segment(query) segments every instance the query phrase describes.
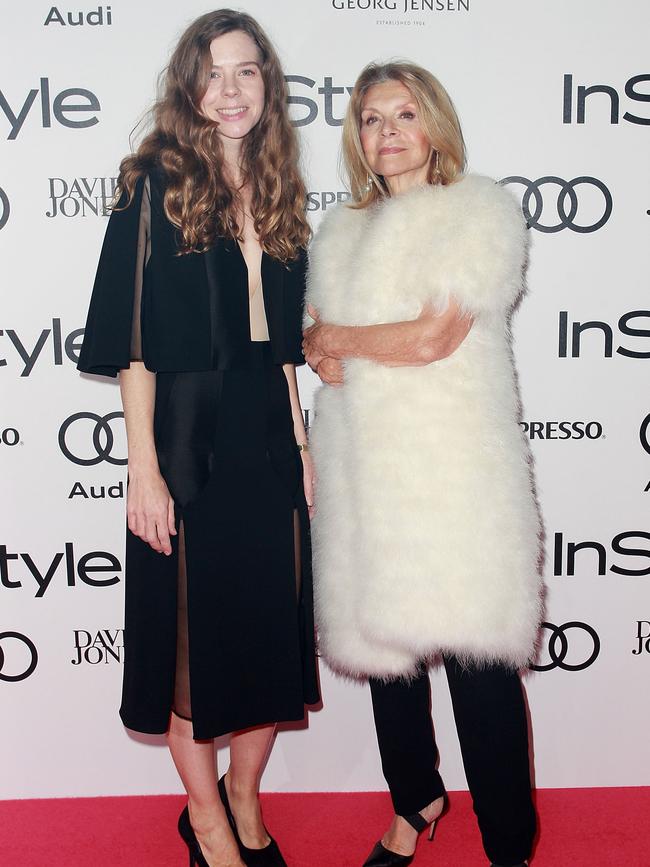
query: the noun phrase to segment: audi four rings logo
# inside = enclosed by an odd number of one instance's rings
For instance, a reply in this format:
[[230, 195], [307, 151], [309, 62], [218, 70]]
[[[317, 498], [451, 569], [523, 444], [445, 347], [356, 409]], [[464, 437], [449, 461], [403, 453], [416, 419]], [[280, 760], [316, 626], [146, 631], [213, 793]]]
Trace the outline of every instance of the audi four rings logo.
[[[566, 671], [581, 671], [593, 664], [599, 655], [601, 646], [599, 637], [595, 630], [588, 624], [577, 621], [571, 621], [558, 626], [548, 622], [543, 622], [542, 627], [550, 632], [548, 644], [548, 654], [551, 662], [537, 665], [531, 663], [530, 668], [536, 671], [548, 671], [555, 668], [559, 668]], [[567, 661], [569, 655], [569, 641], [567, 634], [571, 630], [580, 631], [585, 633], [593, 647], [581, 662]]]
[[648, 414], [643, 421], [640, 428], [640, 438], [641, 444], [644, 450], [650, 455], [650, 414]]
[[[544, 233], [556, 233], [566, 228], [578, 233], [592, 233], [604, 226], [611, 216], [613, 204], [611, 192], [603, 182], [591, 176], [581, 176], [568, 181], [556, 176], [545, 176], [534, 181], [521, 176], [509, 176], [500, 181], [500, 185], [517, 184], [523, 185], [525, 189], [522, 198], [521, 205], [528, 227]], [[579, 206], [577, 188], [583, 187], [580, 193], [582, 197], [585, 192], [584, 188], [593, 187], [602, 197], [601, 214], [592, 224], [582, 225], [576, 222]], [[555, 203], [559, 222], [548, 226], [540, 221], [544, 210], [545, 198], [541, 188], [547, 185], [559, 186]], [[534, 207], [531, 212], [531, 199]]]
[[27, 636], [15, 631], [0, 632], [0, 681], [11, 682], [16, 682], [27, 679], [34, 671], [38, 662], [38, 653], [35, 645]]
[[[87, 411], [73, 414], [64, 421], [59, 431], [58, 437], [59, 447], [67, 459], [80, 466], [93, 466], [105, 461], [114, 465], [127, 465], [127, 457], [118, 457], [113, 454], [115, 443], [115, 434], [111, 424], [116, 419], [123, 419], [124, 415], [121, 411], [112, 412], [103, 416]], [[95, 453], [87, 457], [85, 451], [81, 456], [72, 450], [78, 445], [79, 435], [75, 437], [73, 446], [70, 445], [72, 426], [83, 421], [90, 421], [94, 423], [91, 434], [88, 438], [88, 446], [92, 446]]]
[[9, 218], [10, 212], [10, 205], [9, 200], [6, 194], [2, 188], [0, 188], [0, 230], [4, 227], [7, 222]]

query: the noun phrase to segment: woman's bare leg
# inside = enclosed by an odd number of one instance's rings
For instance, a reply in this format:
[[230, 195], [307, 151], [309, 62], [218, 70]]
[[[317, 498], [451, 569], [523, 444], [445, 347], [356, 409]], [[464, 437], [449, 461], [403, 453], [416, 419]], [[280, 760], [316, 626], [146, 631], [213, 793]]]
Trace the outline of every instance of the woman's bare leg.
[[229, 800], [242, 842], [247, 848], [263, 848], [271, 842], [263, 823], [258, 795], [261, 775], [272, 741], [276, 726], [270, 725], [247, 730], [233, 734], [230, 747], [230, 767], [225, 780]]
[[214, 740], [196, 741], [192, 735], [192, 722], [172, 714], [167, 739], [174, 762], [188, 795], [188, 804], [191, 824], [195, 832], [205, 858], [212, 867], [243, 867], [238, 848], [225, 814], [217, 789]]

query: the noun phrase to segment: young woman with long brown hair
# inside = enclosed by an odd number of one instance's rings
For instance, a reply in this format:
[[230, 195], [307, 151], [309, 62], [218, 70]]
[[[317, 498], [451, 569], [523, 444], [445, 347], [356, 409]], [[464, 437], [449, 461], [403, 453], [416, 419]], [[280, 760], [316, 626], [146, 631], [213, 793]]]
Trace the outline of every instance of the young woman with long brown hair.
[[[287, 113], [285, 81], [275, 51], [259, 25], [248, 15], [221, 9], [198, 18], [181, 37], [166, 72], [164, 92], [154, 110], [154, 129], [120, 166], [119, 201], [110, 218], [94, 288], [79, 367], [82, 371], [119, 377], [128, 438], [127, 556], [124, 688], [120, 714], [126, 726], [142, 732], [164, 733], [189, 799], [178, 826], [189, 848], [191, 865], [284, 865], [280, 851], [262, 823], [258, 797], [261, 770], [278, 721], [302, 719], [305, 705], [319, 700], [314, 655], [308, 523], [313, 479], [293, 365], [302, 363], [301, 324], [308, 229], [304, 214], [305, 191], [297, 166], [297, 146]], [[232, 732], [229, 771], [217, 782], [213, 737]]]

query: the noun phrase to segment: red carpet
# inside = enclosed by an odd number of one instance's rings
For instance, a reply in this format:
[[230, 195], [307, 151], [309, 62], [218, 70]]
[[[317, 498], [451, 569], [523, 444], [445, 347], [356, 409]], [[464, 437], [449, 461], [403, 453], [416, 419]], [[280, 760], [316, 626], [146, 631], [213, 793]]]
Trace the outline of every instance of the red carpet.
[[[109, 798], [11, 801], [0, 802], [0, 866], [10, 867], [186, 867], [188, 858], [174, 827], [184, 801], [178, 796]], [[542, 790], [536, 794], [541, 830], [532, 867], [650, 867], [650, 788], [606, 788], [602, 789]], [[316, 794], [276, 794], [263, 796], [265, 821], [281, 845], [290, 867], [360, 867], [391, 812], [387, 794]], [[467, 793], [451, 793], [451, 810], [441, 819], [433, 844], [421, 839], [414, 867], [484, 867], [486, 863]]]

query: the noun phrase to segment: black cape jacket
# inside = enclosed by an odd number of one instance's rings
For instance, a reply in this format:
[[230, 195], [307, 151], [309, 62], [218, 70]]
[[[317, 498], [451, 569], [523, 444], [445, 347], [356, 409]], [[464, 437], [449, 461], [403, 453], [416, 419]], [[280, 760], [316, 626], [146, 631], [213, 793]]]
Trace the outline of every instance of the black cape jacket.
[[[178, 232], [165, 215], [163, 205], [165, 182], [162, 172], [154, 169], [147, 178], [138, 180], [132, 202], [127, 208], [111, 212], [97, 271], [78, 366], [82, 372], [112, 376], [138, 358], [150, 371], [192, 371], [249, 366], [251, 350], [247, 268], [236, 239], [220, 238], [208, 252], [178, 255]], [[296, 260], [285, 265], [263, 253], [261, 268], [265, 307], [273, 362], [303, 364], [301, 337], [307, 255], [302, 250]], [[143, 238], [142, 208], [150, 202], [147, 236]], [[134, 355], [134, 328], [140, 332], [135, 339], [138, 349]], [[124, 194], [117, 206], [122, 209], [127, 199]]]

